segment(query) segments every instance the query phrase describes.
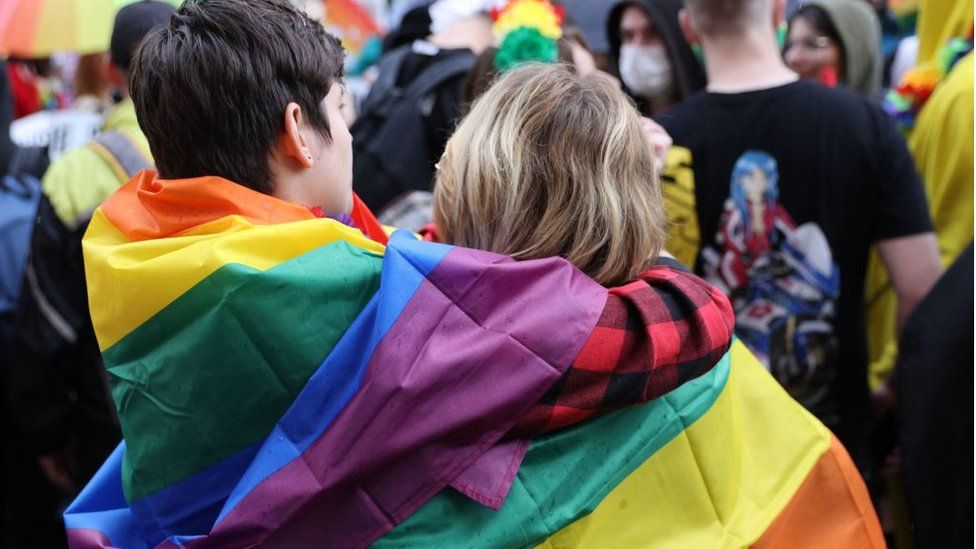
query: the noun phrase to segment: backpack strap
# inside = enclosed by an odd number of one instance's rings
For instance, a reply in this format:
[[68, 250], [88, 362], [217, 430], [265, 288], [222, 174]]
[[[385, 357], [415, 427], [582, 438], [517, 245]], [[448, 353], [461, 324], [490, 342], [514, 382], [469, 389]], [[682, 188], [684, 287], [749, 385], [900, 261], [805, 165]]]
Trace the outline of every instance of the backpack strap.
[[475, 62], [475, 56], [470, 51], [451, 55], [432, 64], [421, 72], [404, 90], [404, 95], [411, 101], [418, 101], [447, 80], [469, 71]]
[[384, 117], [390, 113], [383, 110], [391, 108], [400, 103], [390, 100], [390, 96], [405, 98], [409, 102], [418, 102], [447, 80], [469, 71], [475, 61], [475, 54], [468, 52], [454, 53], [437, 60], [421, 72], [405, 87], [397, 87], [396, 82], [405, 59], [414, 51], [411, 45], [405, 45], [387, 54], [381, 61], [379, 67], [379, 77], [372, 87], [375, 92], [368, 95], [362, 107], [362, 113], [375, 112]]
[[397, 93], [396, 81], [405, 60], [412, 50], [410, 45], [405, 45], [391, 51], [382, 57], [378, 65], [378, 78], [372, 85], [362, 106], [361, 112], [367, 112], [384, 104], [388, 95], [392, 93]]
[[130, 138], [120, 131], [102, 132], [95, 137], [89, 145], [110, 167], [122, 182], [128, 181], [140, 171], [154, 168], [153, 164], [142, 152]]

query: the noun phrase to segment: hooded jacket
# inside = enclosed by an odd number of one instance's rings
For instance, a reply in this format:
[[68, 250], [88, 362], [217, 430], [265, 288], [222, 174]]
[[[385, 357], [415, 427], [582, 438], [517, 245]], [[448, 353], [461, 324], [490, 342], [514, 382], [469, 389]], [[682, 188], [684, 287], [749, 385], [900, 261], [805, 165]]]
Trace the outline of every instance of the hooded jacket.
[[841, 39], [844, 52], [844, 67], [843, 82], [850, 89], [870, 97], [877, 96], [881, 88], [883, 61], [880, 48], [881, 34], [880, 23], [875, 13], [866, 2], [859, 0], [811, 0], [806, 4], [816, 6], [824, 10], [836, 29]]
[[[619, 63], [621, 44], [620, 22], [625, 9], [632, 5], [642, 8], [653, 22], [656, 31], [662, 38], [672, 71], [673, 89], [673, 101], [677, 103], [704, 88], [706, 84], [705, 72], [680, 30], [678, 19], [678, 14], [683, 6], [682, 0], [625, 0], [616, 4], [610, 12], [607, 21], [607, 35], [610, 47], [608, 58], [611, 71], [619, 77]], [[637, 101], [642, 113], [650, 114], [646, 100], [629, 92]]]

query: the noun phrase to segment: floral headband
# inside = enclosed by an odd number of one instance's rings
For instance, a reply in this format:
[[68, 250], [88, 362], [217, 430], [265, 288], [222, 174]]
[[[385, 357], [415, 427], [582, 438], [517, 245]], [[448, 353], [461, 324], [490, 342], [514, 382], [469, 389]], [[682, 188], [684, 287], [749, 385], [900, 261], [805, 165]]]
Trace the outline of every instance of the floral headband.
[[494, 22], [492, 29], [498, 43], [498, 47], [494, 60], [494, 67], [503, 73], [521, 63], [532, 61], [551, 63], [558, 61], [558, 51], [557, 40], [563, 36], [562, 26], [565, 14], [563, 7], [546, 0], [510, 0], [501, 8], [492, 9], [491, 15]]

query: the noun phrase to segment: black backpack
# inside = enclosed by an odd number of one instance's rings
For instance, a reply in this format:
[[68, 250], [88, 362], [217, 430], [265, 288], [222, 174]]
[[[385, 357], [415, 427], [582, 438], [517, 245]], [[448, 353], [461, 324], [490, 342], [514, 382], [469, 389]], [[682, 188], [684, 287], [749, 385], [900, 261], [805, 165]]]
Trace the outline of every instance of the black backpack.
[[360, 110], [360, 114], [351, 129], [353, 140], [353, 179], [356, 192], [371, 210], [378, 212], [400, 195], [412, 191], [429, 191], [433, 180], [435, 159], [427, 138], [427, 122], [423, 104], [440, 85], [469, 71], [475, 60], [474, 54], [468, 51], [451, 50], [437, 53], [443, 58], [435, 61], [423, 70], [405, 86], [395, 84], [404, 62], [413, 51], [412, 45], [407, 45], [387, 53], [379, 63], [379, 77], [373, 85]]

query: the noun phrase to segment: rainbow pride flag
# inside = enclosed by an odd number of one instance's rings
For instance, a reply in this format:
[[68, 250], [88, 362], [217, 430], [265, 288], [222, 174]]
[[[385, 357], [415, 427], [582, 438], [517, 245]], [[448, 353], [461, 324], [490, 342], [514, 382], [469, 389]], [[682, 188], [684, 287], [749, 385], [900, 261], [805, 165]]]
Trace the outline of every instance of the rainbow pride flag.
[[361, 230], [218, 178], [164, 181], [145, 171], [120, 189], [95, 212], [84, 241], [91, 313], [126, 439], [64, 514], [72, 547], [165, 547], [554, 546], [713, 546], [826, 544], [850, 547], [884, 545], [874, 512], [849, 457], [825, 428], [788, 397], [739, 342], [714, 370], [657, 400], [531, 441], [501, 438], [561, 376], [597, 323], [608, 292], [561, 259], [519, 262], [495, 254], [424, 242], [401, 230], [388, 236], [358, 203], [351, 217]]

